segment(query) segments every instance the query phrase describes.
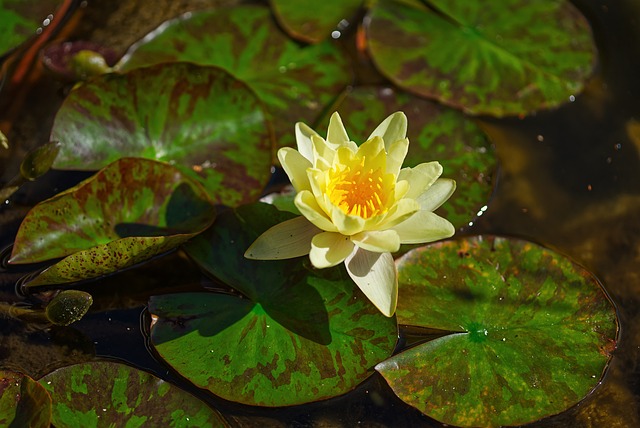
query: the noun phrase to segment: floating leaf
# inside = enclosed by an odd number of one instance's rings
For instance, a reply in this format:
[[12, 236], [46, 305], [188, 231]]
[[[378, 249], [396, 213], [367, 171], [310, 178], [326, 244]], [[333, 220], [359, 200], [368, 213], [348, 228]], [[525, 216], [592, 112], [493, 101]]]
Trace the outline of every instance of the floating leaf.
[[22, 374], [7, 370], [0, 370], [0, 426], [9, 427], [16, 427], [49, 428], [51, 421], [51, 399], [46, 391], [40, 384], [29, 377]]
[[186, 249], [204, 268], [242, 293], [244, 297], [211, 293], [188, 293], [152, 297], [148, 308], [157, 320], [151, 330], [151, 341], [162, 358], [194, 384], [228, 400], [259, 406], [279, 406], [299, 404], [323, 399], [346, 393], [370, 375], [374, 365], [391, 355], [397, 339], [396, 318], [387, 318], [374, 307], [351, 281], [343, 267], [320, 270], [310, 269], [307, 257], [281, 261], [259, 261], [244, 259], [244, 250], [267, 228], [293, 216], [268, 205], [255, 204], [222, 214], [211, 229], [188, 244]]
[[[475, 123], [457, 111], [388, 87], [367, 86], [359, 87], [347, 92], [336, 109], [340, 114], [344, 123], [347, 123], [351, 139], [359, 143], [363, 142], [377, 125], [381, 119], [397, 111], [402, 111], [407, 115], [408, 125], [409, 151], [404, 163], [404, 167], [413, 167], [421, 163], [436, 160], [442, 164], [444, 171], [442, 176], [455, 179], [457, 187], [453, 196], [436, 212], [450, 221], [457, 229], [466, 226], [488, 202], [493, 190], [493, 178], [497, 165], [495, 150], [485, 135]], [[328, 118], [324, 121], [328, 124]]]
[[370, 11], [367, 30], [368, 46], [373, 59], [380, 71], [401, 87], [420, 95], [431, 97], [472, 114], [509, 115], [524, 115], [541, 109], [552, 108], [567, 102], [581, 91], [595, 63], [596, 49], [587, 21], [568, 0], [555, 0], [532, 2], [525, 0], [506, 0], [499, 2], [488, 2], [461, 0], [430, 0], [424, 4], [416, 0], [378, 1]]
[[476, 237], [453, 241], [448, 241], [413, 250], [398, 260], [400, 290], [397, 316], [400, 323], [451, 331], [449, 335], [418, 345], [383, 362], [376, 367], [401, 399], [430, 416], [447, 424], [466, 426], [483, 426], [520, 425], [561, 412], [582, 400], [600, 382], [617, 340], [617, 322], [615, 309], [598, 282], [589, 272], [560, 255], [529, 242], [513, 239]]
[[294, 144], [293, 124], [300, 120], [312, 125], [329, 103], [349, 84], [351, 79], [346, 67], [346, 61], [334, 44], [328, 41], [316, 45], [303, 47], [285, 36], [272, 19], [269, 8], [255, 6], [236, 7], [196, 13], [189, 13], [178, 19], [165, 23], [130, 49], [119, 64], [122, 71], [157, 63], [175, 61], [185, 61], [221, 67], [250, 86], [267, 108], [275, 131], [277, 144], [281, 146]]
[[[53, 14], [62, 1], [59, 0], [0, 0], [0, 36], [0, 57], [37, 34], [37, 30], [43, 28], [43, 22], [48, 16]], [[57, 20], [63, 18], [56, 15]]]
[[53, 403], [52, 423], [58, 428], [75, 427], [119, 426], [136, 427], [142, 426], [189, 427], [223, 427], [228, 426], [223, 418], [205, 403], [184, 391], [150, 374], [120, 363], [97, 361], [61, 368], [43, 377], [40, 382], [51, 395]]
[[60, 257], [69, 256], [47, 270], [26, 285], [55, 284], [97, 277], [132, 265], [174, 248], [209, 226], [214, 218], [214, 209], [204, 189], [199, 185], [181, 174], [176, 168], [164, 163], [138, 158], [123, 158], [111, 164], [93, 176], [72, 188], [36, 205], [22, 222], [15, 241], [10, 263], [32, 263]]
[[247, 87], [220, 69], [183, 63], [173, 63], [135, 70], [123, 75], [113, 74], [100, 76], [73, 90], [65, 100], [56, 116], [51, 134], [53, 139], [63, 143], [54, 168], [88, 170], [99, 169], [120, 157], [135, 156], [170, 162], [184, 173], [202, 182], [216, 202], [232, 206], [257, 200], [270, 177], [271, 157], [270, 131], [259, 101]]
[[291, 36], [304, 42], [317, 43], [329, 37], [330, 33], [337, 28], [340, 21], [352, 19], [358, 10], [362, 6], [363, 0], [327, 0], [313, 3], [313, 7], [307, 2], [294, 2], [287, 0], [270, 0], [271, 5], [274, 15], [282, 26]]

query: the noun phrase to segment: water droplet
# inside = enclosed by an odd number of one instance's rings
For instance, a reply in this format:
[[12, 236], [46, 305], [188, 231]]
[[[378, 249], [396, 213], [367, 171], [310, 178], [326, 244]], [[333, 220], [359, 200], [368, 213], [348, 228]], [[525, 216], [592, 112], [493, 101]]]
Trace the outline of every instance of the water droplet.
[[335, 31], [332, 31], [331, 36], [333, 39], [337, 39], [341, 37], [341, 32], [337, 30], [333, 30]]
[[575, 96], [574, 95], [570, 95], [569, 97], [569, 101], [572, 102], [576, 101], [575, 100]]

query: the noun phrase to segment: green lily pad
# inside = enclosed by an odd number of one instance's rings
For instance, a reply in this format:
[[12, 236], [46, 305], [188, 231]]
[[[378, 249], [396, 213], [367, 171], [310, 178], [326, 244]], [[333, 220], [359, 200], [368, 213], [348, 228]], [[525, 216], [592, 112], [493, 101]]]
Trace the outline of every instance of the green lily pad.
[[53, 167], [60, 169], [97, 170], [122, 157], [129, 156], [141, 157], [169, 162], [178, 168], [185, 174], [201, 182], [208, 190], [215, 202], [232, 206], [257, 200], [270, 177], [272, 140], [269, 127], [260, 103], [251, 90], [221, 69], [184, 63], [173, 63], [135, 70], [123, 75], [115, 74], [102, 75], [74, 89], [64, 101], [55, 118], [50, 138], [63, 142]]
[[75, 427], [119, 426], [134, 427], [146, 426], [185, 427], [224, 427], [228, 426], [219, 413], [200, 400], [180, 389], [148, 373], [120, 363], [101, 361], [96, 361], [61, 368], [43, 377], [39, 381], [51, 395], [53, 403], [52, 423], [58, 428]]
[[336, 29], [342, 20], [351, 20], [362, 5], [363, 0], [331, 0], [319, 2], [313, 2], [313, 7], [307, 2], [284, 0], [270, 0], [273, 12], [279, 23], [290, 36], [304, 42], [317, 43], [329, 37], [330, 33]]
[[295, 145], [293, 126], [298, 120], [313, 124], [326, 107], [351, 81], [345, 58], [331, 41], [303, 47], [287, 37], [275, 23], [268, 8], [256, 6], [241, 6], [208, 11], [190, 13], [164, 24], [131, 48], [118, 65], [123, 71], [152, 64], [175, 61], [186, 61], [204, 65], [213, 65], [223, 68], [252, 88], [266, 107], [273, 125], [278, 146]]
[[[53, 15], [57, 8], [62, 2], [59, 0], [0, 0], [0, 36], [0, 56], [15, 48], [37, 34], [37, 30], [43, 28], [43, 22], [49, 15]], [[57, 20], [63, 18], [56, 15]]]
[[609, 362], [617, 341], [617, 321], [615, 309], [595, 277], [563, 256], [532, 243], [520, 240], [488, 237], [474, 237], [453, 241], [447, 241], [413, 250], [397, 261], [400, 289], [397, 315], [399, 323], [451, 331], [449, 335], [418, 345], [383, 362], [376, 367], [401, 399], [441, 422], [458, 426], [496, 426], [525, 424], [563, 411], [579, 402], [598, 385]]
[[[346, 93], [342, 98], [342, 102], [336, 107], [349, 131], [351, 139], [359, 143], [363, 142], [382, 119], [397, 111], [403, 111], [408, 117], [408, 130], [407, 135], [410, 141], [409, 150], [403, 166], [413, 167], [421, 163], [436, 160], [442, 164], [444, 171], [442, 177], [455, 179], [457, 186], [455, 193], [445, 204], [435, 212], [447, 219], [458, 229], [465, 227], [481, 213], [485, 210], [494, 188], [493, 180], [497, 166], [497, 158], [494, 148], [480, 128], [471, 120], [455, 110], [441, 106], [435, 103], [389, 87], [366, 86], [356, 88]], [[328, 116], [319, 128], [325, 130], [328, 123]]]
[[534, 2], [523, 0], [506, 0], [498, 2], [489, 2], [462, 0], [430, 0], [424, 4], [418, 0], [378, 1], [369, 12], [367, 34], [369, 51], [380, 71], [400, 87], [420, 95], [433, 98], [471, 114], [504, 115], [525, 115], [538, 110], [556, 107], [571, 100], [582, 91], [585, 82], [592, 72], [596, 57], [596, 47], [587, 21], [569, 1], [561, 0]]
[[55, 284], [97, 277], [132, 265], [174, 248], [208, 227], [215, 217], [214, 208], [204, 189], [169, 164], [139, 158], [123, 158], [111, 164], [93, 176], [74, 187], [36, 205], [23, 220], [16, 237], [10, 263], [31, 263], [68, 256], [25, 285]]
[[196, 385], [228, 400], [259, 406], [282, 406], [299, 404], [324, 399], [345, 393], [371, 375], [373, 366], [391, 355], [397, 340], [396, 318], [387, 318], [372, 305], [353, 283], [343, 267], [320, 270], [311, 268], [307, 257], [281, 261], [258, 261], [245, 259], [243, 254], [253, 240], [269, 227], [293, 216], [266, 204], [254, 204], [221, 214], [211, 229], [185, 246], [189, 254], [205, 269], [222, 281], [241, 292], [243, 296], [212, 293], [189, 293], [151, 297], [148, 310], [157, 318], [151, 329], [151, 341], [160, 356], [181, 374]]
[[8, 370], [0, 370], [0, 426], [9, 427], [18, 427], [49, 428], [51, 421], [51, 398], [45, 389], [37, 382], [25, 375]]

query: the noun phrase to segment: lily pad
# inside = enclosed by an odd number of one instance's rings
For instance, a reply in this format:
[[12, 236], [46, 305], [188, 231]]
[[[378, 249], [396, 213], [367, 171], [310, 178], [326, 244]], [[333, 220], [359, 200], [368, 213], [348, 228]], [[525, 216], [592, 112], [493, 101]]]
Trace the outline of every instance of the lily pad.
[[411, 251], [397, 261], [400, 287], [397, 317], [399, 323], [450, 331], [449, 335], [415, 346], [381, 363], [376, 367], [401, 399], [426, 414], [444, 423], [460, 426], [484, 426], [521, 425], [561, 412], [579, 402], [598, 385], [609, 362], [617, 341], [617, 322], [615, 309], [595, 277], [563, 256], [535, 244], [521, 240], [489, 237], [475, 237], [453, 241], [447, 241]]
[[170, 162], [185, 174], [201, 182], [208, 190], [215, 202], [232, 206], [257, 200], [270, 177], [272, 140], [269, 127], [260, 103], [251, 90], [221, 69], [184, 63], [172, 63], [134, 70], [126, 74], [111, 74], [103, 75], [75, 88], [64, 101], [55, 118], [51, 138], [63, 143], [53, 168], [64, 169], [97, 170], [122, 157], [133, 156]]
[[[43, 21], [49, 16], [53, 17], [53, 14], [62, 2], [61, 0], [0, 0], [0, 30], [0, 58], [9, 51], [15, 48], [37, 34], [37, 31], [43, 27]], [[59, 19], [63, 18], [56, 15], [55, 18]]]
[[243, 254], [253, 240], [269, 227], [293, 216], [266, 204], [254, 204], [223, 213], [211, 229], [185, 246], [189, 254], [205, 269], [243, 294], [190, 293], [151, 297], [149, 308], [156, 320], [151, 329], [151, 342], [161, 357], [181, 374], [196, 385], [228, 400], [257, 406], [282, 406], [300, 404], [333, 397], [347, 392], [371, 375], [373, 366], [391, 355], [397, 340], [396, 318], [387, 318], [375, 308], [353, 283], [343, 267], [320, 270], [311, 268], [307, 257], [281, 261], [258, 261], [245, 259]]
[[417, 0], [386, 0], [377, 2], [369, 12], [367, 31], [368, 48], [375, 63], [381, 72], [402, 88], [423, 96], [433, 98], [471, 114], [482, 114], [499, 116], [524, 115], [543, 109], [553, 108], [567, 102], [581, 92], [587, 79], [592, 72], [596, 57], [596, 48], [588, 22], [568, 0], [534, 2], [523, 0], [506, 0], [498, 2], [489, 2], [462, 0], [430, 0], [424, 3]]
[[111, 164], [93, 176], [74, 187], [38, 204], [29, 212], [19, 228], [9, 263], [31, 263], [68, 256], [26, 284], [26, 286], [61, 283], [96, 277], [130, 266], [176, 247], [208, 227], [214, 219], [214, 208], [204, 189], [169, 164], [138, 158], [123, 158]]
[[287, 37], [275, 23], [268, 8], [257, 6], [240, 6], [209, 11], [188, 13], [178, 19], [165, 23], [129, 49], [118, 66], [123, 71], [160, 62], [184, 61], [221, 67], [250, 86], [265, 105], [274, 128], [277, 146], [294, 145], [293, 124], [300, 120], [312, 125], [326, 107], [351, 81], [346, 60], [335, 45], [329, 41], [310, 46], [302, 46]]
[[[403, 166], [413, 167], [421, 163], [436, 160], [442, 164], [444, 170], [443, 177], [456, 179], [457, 188], [453, 196], [435, 212], [448, 220], [458, 229], [465, 227], [481, 213], [485, 210], [494, 188], [493, 178], [497, 169], [497, 159], [494, 147], [483, 132], [473, 121], [457, 111], [401, 91], [388, 87], [372, 86], [356, 87], [356, 88], [346, 93], [336, 108], [349, 129], [351, 140], [361, 143], [378, 124], [379, 120], [397, 111], [402, 111], [407, 115], [408, 121], [407, 135], [410, 141], [409, 150]], [[328, 126], [328, 117], [324, 120]]]
[[358, 9], [362, 6], [363, 0], [327, 0], [320, 2], [314, 2], [312, 7], [306, 2], [294, 2], [287, 0], [271, 0], [270, 3], [274, 14], [280, 24], [290, 36], [304, 42], [317, 43], [329, 37], [330, 33], [335, 30], [343, 20], [352, 20]]
[[0, 370], [0, 425], [7, 427], [20, 427], [49, 428], [51, 421], [51, 399], [45, 389], [37, 382], [25, 375], [15, 372], [7, 370]]
[[200, 400], [180, 389], [148, 373], [120, 363], [101, 361], [96, 361], [61, 368], [43, 377], [39, 381], [51, 395], [53, 403], [52, 423], [59, 428], [74, 427], [120, 426], [213, 427], [224, 427], [228, 426], [220, 414]]

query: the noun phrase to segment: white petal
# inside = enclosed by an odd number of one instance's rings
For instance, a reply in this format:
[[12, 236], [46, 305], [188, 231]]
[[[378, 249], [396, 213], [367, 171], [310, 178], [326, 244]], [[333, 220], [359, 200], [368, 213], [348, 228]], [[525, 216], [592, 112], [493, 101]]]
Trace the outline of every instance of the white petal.
[[329, 124], [328, 128], [327, 139], [330, 143], [339, 145], [341, 146], [348, 142], [349, 142], [349, 138], [340, 116], [338, 112], [334, 112], [330, 118]]
[[385, 316], [389, 317], [393, 315], [396, 309], [397, 303], [398, 289], [397, 272], [393, 258], [390, 253], [378, 253], [372, 252], [356, 247], [356, 250], [346, 258], [345, 265], [350, 276], [366, 296]]
[[313, 151], [311, 139], [311, 136], [315, 135], [318, 136], [317, 132], [302, 122], [298, 122], [295, 126], [295, 133], [298, 150], [302, 156], [306, 158], [309, 162], [313, 163]]
[[314, 236], [311, 245], [311, 250], [309, 254], [310, 260], [314, 267], [319, 268], [324, 268], [331, 267], [343, 262], [347, 256], [353, 252], [354, 245], [349, 238], [338, 233], [323, 232]]
[[317, 227], [325, 231], [336, 232], [337, 228], [327, 216], [320, 206], [319, 206], [315, 197], [310, 191], [302, 191], [295, 196], [294, 203], [295, 205], [303, 216]]
[[288, 259], [305, 255], [310, 252], [312, 238], [322, 231], [316, 227], [304, 217], [300, 216], [280, 223], [272, 227], [259, 236], [247, 250], [244, 255], [247, 259], [268, 260]]
[[425, 190], [435, 182], [442, 173], [442, 166], [436, 161], [423, 163], [411, 168], [403, 168], [399, 173], [398, 180], [407, 180], [410, 184], [410, 190], [404, 197], [415, 199], [425, 192]]
[[385, 252], [395, 252], [399, 250], [400, 244], [400, 238], [395, 230], [385, 230], [383, 231], [365, 231], [352, 236], [351, 240], [359, 247], [369, 251], [382, 253]]
[[449, 221], [429, 211], [419, 211], [404, 221], [392, 227], [399, 235], [401, 243], [406, 244], [414, 244], [431, 242], [450, 237], [455, 233], [455, 229]]
[[433, 211], [440, 207], [443, 203], [447, 201], [454, 192], [456, 188], [456, 182], [451, 179], [447, 179], [439, 178], [421, 195], [416, 198], [416, 200], [420, 205], [422, 210]]
[[395, 142], [390, 145], [387, 156], [387, 163], [386, 172], [393, 174], [396, 176], [398, 175], [407, 154], [409, 145], [409, 140], [405, 138]]
[[297, 193], [303, 190], [311, 190], [309, 179], [307, 173], [307, 169], [311, 167], [311, 162], [297, 151], [288, 147], [283, 147], [278, 152], [278, 158], [283, 168]]
[[385, 150], [389, 151], [392, 144], [399, 140], [406, 138], [407, 126], [407, 118], [403, 112], [395, 112], [389, 116], [382, 122], [378, 126], [372, 133], [367, 140], [368, 140], [376, 136], [382, 137], [385, 142]]
[[319, 136], [312, 136], [311, 139], [313, 148], [313, 152], [314, 160], [313, 167], [318, 169], [325, 170], [331, 168], [336, 152], [336, 148], [339, 146], [333, 147], [332, 148], [332, 144]]

